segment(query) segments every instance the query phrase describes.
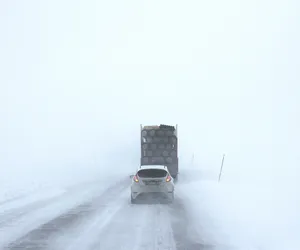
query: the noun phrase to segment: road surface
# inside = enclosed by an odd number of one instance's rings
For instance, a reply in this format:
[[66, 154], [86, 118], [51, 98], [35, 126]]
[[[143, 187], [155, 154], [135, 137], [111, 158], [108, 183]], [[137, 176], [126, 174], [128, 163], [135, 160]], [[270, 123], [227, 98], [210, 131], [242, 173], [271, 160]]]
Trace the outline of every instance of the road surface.
[[173, 204], [130, 204], [130, 180], [127, 178], [111, 185], [102, 191], [98, 186], [94, 186], [92, 191], [82, 187], [64, 194], [42, 201], [37, 201], [20, 208], [10, 209], [0, 213], [0, 231], [2, 235], [0, 241], [0, 249], [7, 250], [27, 249], [36, 250], [128, 250], [213, 250], [212, 246], [197, 243], [194, 239], [202, 239], [193, 230], [193, 224], [187, 215], [183, 200], [176, 196]]

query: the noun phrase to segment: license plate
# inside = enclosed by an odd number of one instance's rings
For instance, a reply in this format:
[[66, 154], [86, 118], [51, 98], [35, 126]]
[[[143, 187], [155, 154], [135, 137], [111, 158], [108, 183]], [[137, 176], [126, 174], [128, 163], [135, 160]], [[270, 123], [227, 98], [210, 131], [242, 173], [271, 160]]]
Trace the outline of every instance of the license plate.
[[160, 183], [160, 181], [145, 181], [145, 184], [148, 185], [159, 185]]

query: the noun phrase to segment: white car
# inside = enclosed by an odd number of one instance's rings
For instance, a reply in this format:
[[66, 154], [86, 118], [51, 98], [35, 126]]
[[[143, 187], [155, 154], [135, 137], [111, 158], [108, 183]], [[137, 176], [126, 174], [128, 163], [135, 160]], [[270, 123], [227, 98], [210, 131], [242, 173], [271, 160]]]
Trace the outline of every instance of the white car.
[[155, 199], [159, 198], [163, 198], [167, 201], [171, 203], [174, 199], [174, 184], [173, 179], [170, 174], [166, 166], [162, 165], [143, 165], [137, 170], [136, 174], [132, 176], [131, 193], [131, 203], [136, 203], [136, 201], [141, 199], [150, 197]]

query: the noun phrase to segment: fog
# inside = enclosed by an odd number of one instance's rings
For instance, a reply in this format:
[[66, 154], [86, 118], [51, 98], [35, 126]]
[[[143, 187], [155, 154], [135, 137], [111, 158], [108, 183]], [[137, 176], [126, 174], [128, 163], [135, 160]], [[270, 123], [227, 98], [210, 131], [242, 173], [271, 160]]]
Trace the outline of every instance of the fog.
[[235, 1], [143, 1], [2, 1], [0, 5], [0, 89], [0, 147], [1, 151], [0, 164], [2, 174], [24, 173], [33, 176], [44, 171], [48, 173], [69, 168], [68, 173], [76, 169], [80, 172], [101, 169], [110, 169], [112, 165], [130, 169], [139, 163], [139, 124], [179, 124], [180, 158], [187, 163], [193, 152], [199, 167], [218, 170], [223, 152], [225, 153], [224, 178], [239, 178], [243, 180], [247, 177], [288, 183], [299, 178], [299, 102], [300, 90], [298, 69], [300, 52], [299, 17], [299, 1]]

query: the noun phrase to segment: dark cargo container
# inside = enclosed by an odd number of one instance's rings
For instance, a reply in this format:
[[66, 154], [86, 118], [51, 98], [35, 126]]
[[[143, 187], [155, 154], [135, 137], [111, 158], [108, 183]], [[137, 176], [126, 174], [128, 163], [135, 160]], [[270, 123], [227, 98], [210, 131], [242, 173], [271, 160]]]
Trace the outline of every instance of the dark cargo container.
[[169, 171], [173, 178], [177, 178], [178, 170], [178, 132], [177, 127], [166, 125], [160, 124], [162, 125], [146, 126], [141, 126], [141, 165], [163, 165], [167, 166]]

